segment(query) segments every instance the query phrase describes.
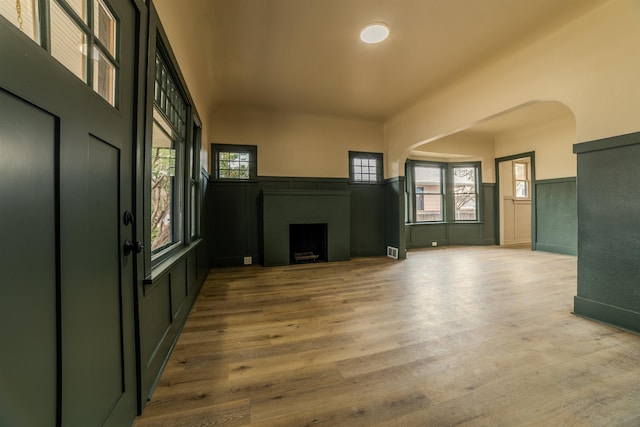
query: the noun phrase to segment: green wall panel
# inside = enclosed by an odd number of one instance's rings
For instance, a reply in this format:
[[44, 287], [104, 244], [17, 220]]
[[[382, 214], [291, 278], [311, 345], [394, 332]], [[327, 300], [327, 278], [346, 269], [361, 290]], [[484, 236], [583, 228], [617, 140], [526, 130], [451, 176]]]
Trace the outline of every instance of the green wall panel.
[[535, 244], [537, 250], [576, 255], [577, 251], [577, 191], [575, 178], [564, 178], [566, 179], [538, 180], [535, 185], [536, 197], [536, 229]]
[[398, 258], [402, 259], [406, 258], [406, 248], [407, 250], [405, 223], [405, 177], [397, 177], [386, 180], [385, 191], [385, 201], [386, 239], [386, 246], [392, 246], [398, 248]]
[[483, 197], [481, 201], [482, 209], [483, 233], [484, 245], [495, 245], [497, 241], [496, 236], [496, 214], [495, 210], [496, 206], [496, 195], [497, 187], [495, 183], [483, 183], [482, 186]]
[[[387, 226], [387, 217], [390, 207], [386, 191], [387, 185], [350, 185], [346, 179], [336, 178], [268, 177], [259, 177], [258, 182], [210, 182], [207, 194], [208, 223], [211, 249], [210, 255], [211, 265], [215, 267], [242, 265], [244, 256], [252, 256], [254, 264], [263, 262], [263, 244], [264, 238], [262, 205], [261, 199], [263, 191], [277, 190], [304, 191], [351, 191], [350, 212], [347, 218], [350, 231], [350, 250], [349, 257], [380, 255], [386, 254]], [[400, 207], [396, 196], [393, 209], [397, 211]]]
[[351, 255], [355, 257], [362, 256], [377, 256], [386, 254], [385, 235], [385, 220], [384, 189], [384, 185], [353, 185], [351, 188]]
[[640, 276], [640, 224], [637, 219], [640, 208], [640, 186], [636, 184], [638, 162], [640, 158], [640, 133], [613, 138], [575, 145], [574, 150], [578, 155], [578, 288], [574, 308], [576, 313], [609, 323], [640, 331], [640, 288], [637, 281]]

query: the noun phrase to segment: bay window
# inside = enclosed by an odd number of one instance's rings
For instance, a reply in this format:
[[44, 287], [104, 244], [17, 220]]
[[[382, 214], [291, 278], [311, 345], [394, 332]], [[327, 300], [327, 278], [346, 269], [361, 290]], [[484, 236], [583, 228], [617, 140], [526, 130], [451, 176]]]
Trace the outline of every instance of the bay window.
[[407, 221], [418, 223], [479, 221], [479, 163], [443, 163], [408, 160], [406, 165], [407, 187]]

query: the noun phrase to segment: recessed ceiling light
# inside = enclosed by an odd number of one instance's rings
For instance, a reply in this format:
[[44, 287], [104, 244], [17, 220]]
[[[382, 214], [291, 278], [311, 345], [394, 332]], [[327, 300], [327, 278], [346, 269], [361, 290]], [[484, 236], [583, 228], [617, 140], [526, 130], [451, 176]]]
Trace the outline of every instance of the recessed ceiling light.
[[360, 38], [363, 42], [371, 44], [378, 43], [386, 39], [389, 34], [389, 30], [387, 26], [383, 24], [373, 24], [366, 27], [362, 30], [360, 34]]

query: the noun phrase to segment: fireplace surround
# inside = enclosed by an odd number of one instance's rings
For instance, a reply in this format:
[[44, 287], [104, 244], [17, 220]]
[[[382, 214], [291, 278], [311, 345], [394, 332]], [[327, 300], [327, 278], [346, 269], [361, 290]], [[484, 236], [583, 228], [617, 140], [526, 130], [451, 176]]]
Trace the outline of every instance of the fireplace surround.
[[262, 195], [263, 260], [265, 266], [287, 265], [292, 263], [291, 237], [290, 232], [292, 225], [309, 224], [326, 224], [326, 262], [350, 260], [350, 191], [346, 190], [263, 190]]

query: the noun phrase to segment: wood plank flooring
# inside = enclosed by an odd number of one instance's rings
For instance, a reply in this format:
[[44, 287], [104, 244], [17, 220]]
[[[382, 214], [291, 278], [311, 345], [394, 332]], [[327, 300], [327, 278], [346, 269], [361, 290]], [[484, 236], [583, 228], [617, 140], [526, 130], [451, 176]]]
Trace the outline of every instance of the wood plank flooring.
[[570, 314], [576, 289], [576, 257], [496, 247], [462, 247], [411, 251], [403, 262], [385, 258], [360, 258], [345, 262], [265, 268], [258, 266], [211, 270], [154, 394], [135, 426], [458, 426], [640, 426], [640, 336]]

